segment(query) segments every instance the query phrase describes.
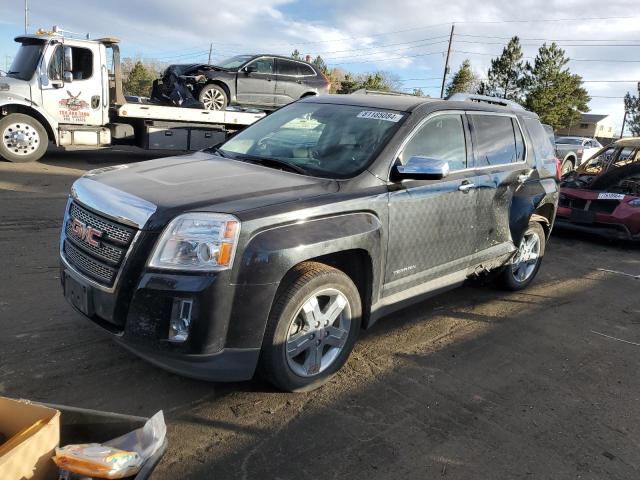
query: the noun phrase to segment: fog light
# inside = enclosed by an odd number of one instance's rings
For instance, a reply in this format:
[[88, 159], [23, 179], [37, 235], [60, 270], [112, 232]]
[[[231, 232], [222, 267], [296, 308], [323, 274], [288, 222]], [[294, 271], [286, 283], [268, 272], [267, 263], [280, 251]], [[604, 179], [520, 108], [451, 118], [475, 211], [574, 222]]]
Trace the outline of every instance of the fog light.
[[191, 321], [193, 302], [191, 299], [175, 299], [173, 303], [172, 311], [169, 328], [168, 340], [171, 342], [185, 342], [188, 338]]

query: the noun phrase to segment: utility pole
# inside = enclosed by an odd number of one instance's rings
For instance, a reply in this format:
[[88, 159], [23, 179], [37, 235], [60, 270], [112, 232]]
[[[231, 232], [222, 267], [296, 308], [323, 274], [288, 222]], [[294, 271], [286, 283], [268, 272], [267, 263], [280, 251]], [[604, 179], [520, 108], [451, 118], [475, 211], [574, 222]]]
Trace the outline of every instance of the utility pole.
[[28, 0], [24, 0], [24, 33], [27, 34], [28, 32], [28, 14], [29, 10], [28, 5]]
[[212, 50], [212, 43], [210, 43], [209, 53], [208, 58], [208, 64], [211, 64]]
[[440, 97], [443, 98], [446, 80], [446, 78], [449, 72], [449, 62], [454, 33], [455, 24], [452, 23], [451, 31], [449, 41], [444, 70], [443, 75], [441, 90]]

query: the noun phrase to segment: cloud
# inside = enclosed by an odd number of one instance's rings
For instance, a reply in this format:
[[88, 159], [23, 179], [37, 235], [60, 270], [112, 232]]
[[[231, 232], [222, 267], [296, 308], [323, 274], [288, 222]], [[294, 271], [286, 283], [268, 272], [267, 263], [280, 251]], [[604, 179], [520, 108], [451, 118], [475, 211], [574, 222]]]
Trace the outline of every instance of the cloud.
[[[544, 39], [556, 39], [572, 59], [640, 60], [637, 47], [592, 46], [588, 47], [575, 45], [599, 43], [589, 40], [622, 40], [639, 44], [638, 18], [572, 21], [568, 19], [602, 16], [607, 17], [631, 16], [637, 11], [637, 0], [611, 0], [603, 10], [602, 3], [594, 0], [513, 0], [509, 2], [494, 0], [461, 0], [445, 2], [438, 0], [317, 0], [312, 2], [299, 0], [181, 0], [159, 0], [152, 2], [140, 0], [67, 0], [62, 4], [45, 0], [30, 0], [32, 29], [58, 24], [71, 31], [90, 32], [92, 36], [113, 35], [122, 38], [123, 53], [130, 55], [140, 54], [169, 62], [206, 61], [210, 41], [216, 58], [242, 53], [266, 52], [287, 54], [296, 48], [304, 54], [321, 54], [331, 64], [355, 71], [387, 70], [405, 79], [424, 78], [430, 80], [407, 80], [404, 84], [407, 89], [420, 86], [432, 95], [439, 93], [439, 81], [431, 79], [441, 75], [451, 21], [457, 22], [451, 64], [453, 72], [465, 58], [469, 58], [475, 71], [485, 73], [493, 56], [499, 54], [510, 36], [519, 35], [523, 40], [525, 56], [533, 57]], [[586, 80], [631, 79], [640, 78], [640, 63], [586, 62], [574, 61], [569, 67]], [[628, 90], [636, 91], [635, 83], [587, 83], [586, 87], [594, 96], [591, 105], [593, 113], [612, 113], [621, 121], [623, 105], [621, 99], [594, 98], [598, 96], [622, 97]], [[23, 19], [22, 12], [9, 2], [1, 2], [0, 9], [1, 22], [21, 26]], [[527, 20], [558, 18], [554, 22], [531, 22]]]

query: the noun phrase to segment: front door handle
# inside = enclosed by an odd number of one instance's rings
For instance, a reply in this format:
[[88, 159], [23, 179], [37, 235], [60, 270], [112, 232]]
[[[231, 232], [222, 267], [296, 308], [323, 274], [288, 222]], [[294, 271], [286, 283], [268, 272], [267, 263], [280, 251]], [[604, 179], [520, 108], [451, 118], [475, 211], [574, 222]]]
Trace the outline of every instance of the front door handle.
[[476, 185], [473, 183], [464, 183], [460, 185], [459, 184], [458, 190], [463, 192], [467, 192], [471, 190], [472, 189], [476, 188]]

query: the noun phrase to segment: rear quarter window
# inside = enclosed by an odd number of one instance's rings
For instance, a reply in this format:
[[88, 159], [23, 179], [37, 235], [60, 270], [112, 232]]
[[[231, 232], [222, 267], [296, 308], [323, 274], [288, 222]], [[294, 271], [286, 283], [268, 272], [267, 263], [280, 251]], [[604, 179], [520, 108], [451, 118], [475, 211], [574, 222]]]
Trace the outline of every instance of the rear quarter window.
[[555, 161], [555, 149], [547, 133], [542, 126], [539, 120], [531, 118], [525, 118], [524, 121], [526, 128], [529, 133], [535, 156], [538, 161], [546, 162]]

